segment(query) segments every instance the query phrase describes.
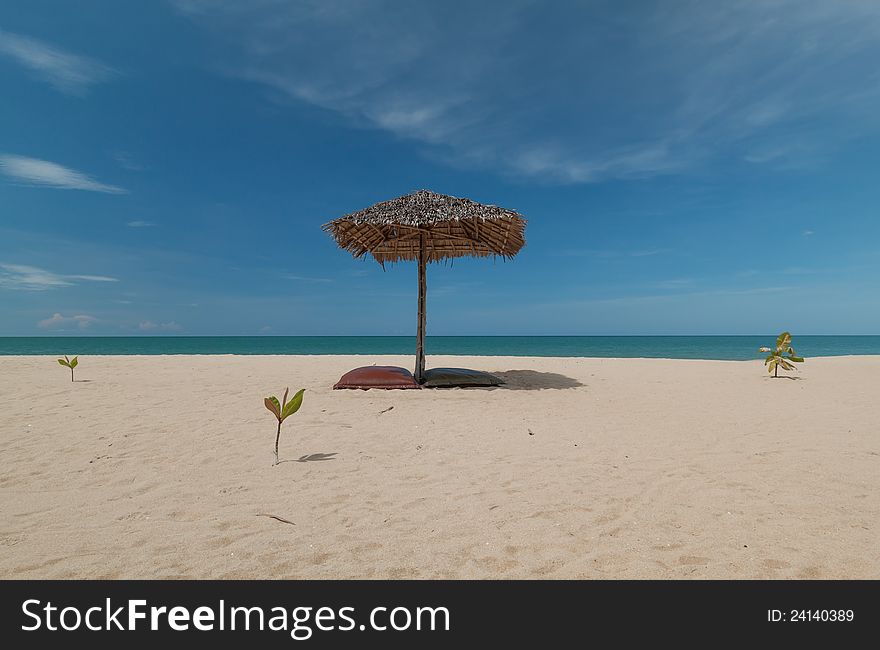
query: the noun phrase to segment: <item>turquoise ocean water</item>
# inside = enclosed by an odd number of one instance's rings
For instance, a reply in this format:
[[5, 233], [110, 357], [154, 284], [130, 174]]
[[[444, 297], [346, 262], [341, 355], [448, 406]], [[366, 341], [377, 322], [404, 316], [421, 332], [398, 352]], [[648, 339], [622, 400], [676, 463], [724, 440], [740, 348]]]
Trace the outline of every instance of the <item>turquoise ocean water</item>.
[[[414, 354], [416, 338], [389, 336], [361, 337], [316, 336], [312, 337], [241, 336], [237, 337], [208, 336], [204, 337], [162, 336], [158, 337], [0, 337], [0, 355], [159, 355], [163, 354], [316, 355], [341, 354], [377, 355], [388, 354]], [[426, 354], [516, 356], [617, 357], [737, 360], [759, 359], [758, 347], [772, 345], [776, 335], [754, 336], [427, 336]], [[794, 336], [795, 349], [803, 356], [880, 355], [880, 336]]]

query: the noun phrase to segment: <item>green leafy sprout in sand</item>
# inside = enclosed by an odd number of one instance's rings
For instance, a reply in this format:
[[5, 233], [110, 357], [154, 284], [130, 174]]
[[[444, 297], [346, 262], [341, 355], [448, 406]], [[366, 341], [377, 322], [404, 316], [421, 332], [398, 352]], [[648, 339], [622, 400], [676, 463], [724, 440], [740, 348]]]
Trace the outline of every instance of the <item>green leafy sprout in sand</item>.
[[57, 362], [61, 365], [69, 368], [71, 375], [71, 381], [74, 382], [74, 369], [78, 364], [78, 356], [73, 357], [73, 359], [69, 359], [66, 354], [63, 359], [61, 358], [57, 359]]
[[797, 356], [795, 351], [791, 344], [792, 338], [790, 332], [784, 332], [777, 337], [775, 349], [767, 347], [761, 347], [758, 352], [769, 353], [764, 362], [768, 368], [768, 372], [772, 373], [774, 377], [778, 377], [778, 370], [780, 366], [785, 370], [794, 370], [798, 369], [791, 363], [803, 363], [805, 358]]
[[288, 417], [298, 411], [302, 404], [305, 389], [300, 389], [288, 403], [287, 399], [289, 388], [286, 388], [281, 402], [274, 396], [269, 396], [264, 399], [264, 403], [267, 409], [274, 414], [278, 422], [274, 451], [275, 460], [273, 466], [279, 464], [278, 451], [282, 422]]

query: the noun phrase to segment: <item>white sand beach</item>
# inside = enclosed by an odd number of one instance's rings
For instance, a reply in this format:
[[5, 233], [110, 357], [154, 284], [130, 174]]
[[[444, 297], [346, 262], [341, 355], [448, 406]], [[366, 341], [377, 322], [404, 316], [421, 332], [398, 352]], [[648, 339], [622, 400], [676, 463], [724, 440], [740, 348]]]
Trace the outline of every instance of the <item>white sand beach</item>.
[[[346, 369], [374, 363], [410, 366], [412, 357], [276, 356], [107, 356], [81, 358], [75, 384], [51, 357], [4, 357], [0, 385], [0, 578], [880, 578], [880, 357], [809, 358], [794, 379], [770, 379], [760, 362], [428, 356], [428, 366], [462, 366], [494, 372], [508, 380], [503, 388], [406, 391], [331, 391], [331, 386]], [[275, 422], [261, 401], [286, 387], [307, 389], [302, 409], [285, 423], [280, 446], [281, 465], [272, 467]]]

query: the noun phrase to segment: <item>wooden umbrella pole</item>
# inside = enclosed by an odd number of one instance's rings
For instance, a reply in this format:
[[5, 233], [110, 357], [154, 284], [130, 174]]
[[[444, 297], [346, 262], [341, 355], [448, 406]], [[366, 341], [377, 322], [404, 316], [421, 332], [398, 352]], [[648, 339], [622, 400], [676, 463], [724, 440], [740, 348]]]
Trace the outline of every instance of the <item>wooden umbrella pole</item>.
[[418, 316], [416, 362], [414, 375], [417, 382], [421, 384], [424, 380], [425, 362], [425, 341], [426, 319], [426, 274], [427, 252], [427, 236], [425, 232], [420, 232], [420, 243], [418, 261]]

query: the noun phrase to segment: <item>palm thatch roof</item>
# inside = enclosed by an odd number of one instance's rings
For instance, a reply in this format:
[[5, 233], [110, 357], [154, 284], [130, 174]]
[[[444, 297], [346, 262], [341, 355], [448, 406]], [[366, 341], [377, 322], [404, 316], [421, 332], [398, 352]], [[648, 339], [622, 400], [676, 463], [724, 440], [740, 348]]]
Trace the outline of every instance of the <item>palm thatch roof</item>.
[[426, 190], [420, 190], [413, 193], [380, 203], [325, 224], [321, 227], [334, 238], [340, 247], [360, 258], [370, 253], [380, 264], [418, 259], [422, 233], [426, 236], [427, 263], [463, 256], [499, 256], [511, 259], [524, 245], [525, 219], [517, 212], [492, 205], [485, 205], [466, 199], [439, 194]]

